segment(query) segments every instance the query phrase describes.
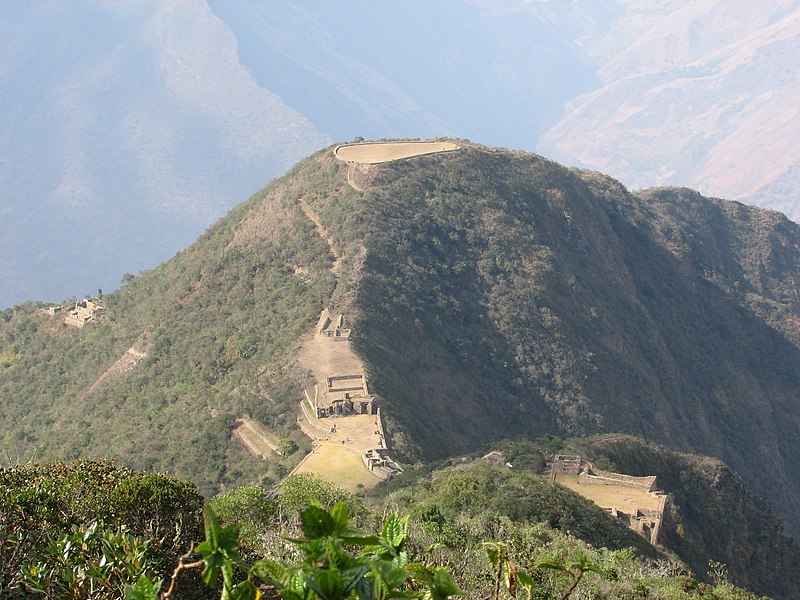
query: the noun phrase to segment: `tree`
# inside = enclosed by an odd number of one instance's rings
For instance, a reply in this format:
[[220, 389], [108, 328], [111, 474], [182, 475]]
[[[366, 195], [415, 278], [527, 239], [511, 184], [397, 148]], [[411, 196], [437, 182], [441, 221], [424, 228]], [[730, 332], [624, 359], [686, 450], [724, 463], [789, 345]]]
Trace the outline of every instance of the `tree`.
[[262, 486], [252, 485], [240, 487], [211, 499], [210, 505], [223, 524], [237, 524], [240, 529], [240, 537], [242, 544], [250, 550], [259, 551], [259, 536], [271, 526], [270, 521], [276, 513], [276, 502], [270, 499], [266, 490]]
[[298, 445], [293, 439], [289, 438], [282, 438], [279, 442], [279, 450], [281, 455], [285, 457], [290, 455], [294, 453], [298, 450]]

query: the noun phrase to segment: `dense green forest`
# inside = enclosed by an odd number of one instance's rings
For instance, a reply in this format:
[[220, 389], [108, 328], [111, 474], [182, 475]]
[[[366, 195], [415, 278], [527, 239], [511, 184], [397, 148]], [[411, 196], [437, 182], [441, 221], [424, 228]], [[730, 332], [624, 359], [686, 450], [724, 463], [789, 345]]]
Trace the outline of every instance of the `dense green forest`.
[[[623, 433], [640, 435], [680, 451], [691, 451], [723, 459], [798, 534], [794, 516], [800, 508], [800, 328], [800, 229], [778, 213], [704, 197], [686, 189], [657, 189], [634, 193], [599, 173], [567, 169], [542, 157], [461, 142], [460, 151], [359, 167], [336, 160], [329, 149], [315, 154], [232, 211], [190, 247], [154, 270], [127, 277], [120, 290], [102, 295], [105, 316], [81, 329], [70, 328], [33, 301], [0, 312], [0, 439], [6, 464], [111, 457], [132, 469], [169, 473], [194, 483], [205, 497], [247, 483], [275, 484], [309, 447], [295, 427], [298, 401], [311, 378], [297, 364], [296, 351], [326, 305], [347, 315], [371, 388], [379, 395], [391, 451], [408, 465], [469, 452], [501, 438]], [[278, 437], [296, 440], [295, 456], [256, 459], [231, 435], [237, 417], [253, 417]], [[706, 534], [680, 540], [688, 557], [728, 543]], [[780, 527], [770, 519], [754, 521], [750, 543], [766, 548]], [[338, 254], [337, 273], [330, 248], [301, 208], [300, 198], [317, 214]], [[738, 573], [764, 572], [763, 552], [730, 567]], [[678, 504], [682, 519], [700, 519], [692, 510], [700, 496]], [[752, 573], [746, 583], [762, 585]]]

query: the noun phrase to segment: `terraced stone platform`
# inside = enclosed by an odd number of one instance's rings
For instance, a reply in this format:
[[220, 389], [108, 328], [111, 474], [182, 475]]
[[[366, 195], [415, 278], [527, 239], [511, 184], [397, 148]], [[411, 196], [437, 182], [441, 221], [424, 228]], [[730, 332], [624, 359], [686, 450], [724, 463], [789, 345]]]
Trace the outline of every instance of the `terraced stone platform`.
[[397, 142], [372, 142], [352, 144], [344, 144], [336, 147], [334, 151], [335, 157], [345, 162], [364, 164], [377, 164], [416, 156], [453, 151], [460, 149], [458, 145], [449, 141], [399, 141]]

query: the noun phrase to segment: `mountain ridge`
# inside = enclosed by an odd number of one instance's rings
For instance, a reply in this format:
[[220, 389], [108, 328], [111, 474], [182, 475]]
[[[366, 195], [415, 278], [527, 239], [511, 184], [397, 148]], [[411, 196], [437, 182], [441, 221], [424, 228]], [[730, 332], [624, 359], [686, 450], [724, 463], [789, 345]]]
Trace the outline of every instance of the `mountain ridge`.
[[[722, 3], [712, 1], [685, 6], [676, 3], [640, 16], [647, 27], [629, 46], [619, 42], [629, 34], [623, 31], [623, 25], [633, 26], [631, 14], [588, 50], [599, 55], [601, 85], [570, 100], [562, 119], [540, 138], [538, 151], [578, 166], [602, 169], [634, 188], [651, 185], [687, 185], [711, 194], [779, 210], [795, 218], [796, 208], [786, 191], [797, 169], [792, 160], [797, 118], [794, 86], [784, 75], [797, 67], [775, 67], [777, 59], [797, 45], [800, 17], [795, 2], [776, 2], [730, 9]], [[769, 160], [747, 160], [757, 152]], [[712, 26], [725, 21], [726, 28]]]
[[[107, 317], [80, 330], [68, 329], [26, 307], [3, 312], [0, 381], [3, 443], [20, 457], [117, 456], [136, 467], [193, 475], [204, 492], [263, 476], [265, 465], [249, 456], [230, 434], [243, 413], [281, 435], [292, 435], [294, 412], [308, 378], [294, 358], [296, 340], [311, 329], [323, 307], [347, 313], [359, 332], [353, 343], [365, 364], [371, 388], [382, 398], [389, 444], [407, 460], [444, 456], [511, 435], [622, 431], [723, 458], [786, 517], [798, 506], [797, 429], [797, 271], [800, 260], [799, 227], [778, 214], [675, 189], [632, 194], [614, 180], [594, 172], [570, 170], [534, 154], [493, 149], [460, 141], [461, 150], [363, 167], [361, 192], [349, 183], [350, 165], [336, 159], [329, 148], [314, 155], [232, 211], [178, 256], [106, 297]], [[127, 374], [85, 393], [146, 332], [151, 332], [148, 354]], [[339, 277], [334, 277], [330, 249], [298, 201], [301, 197], [315, 214], [339, 252]], [[111, 414], [120, 427], [108, 428], [101, 414]]]

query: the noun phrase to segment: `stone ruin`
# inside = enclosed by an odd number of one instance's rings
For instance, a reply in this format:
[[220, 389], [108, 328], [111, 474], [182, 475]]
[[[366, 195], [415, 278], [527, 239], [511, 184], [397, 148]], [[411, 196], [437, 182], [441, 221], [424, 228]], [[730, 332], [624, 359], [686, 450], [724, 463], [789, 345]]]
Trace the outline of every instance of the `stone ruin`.
[[64, 323], [70, 326], [81, 328], [88, 322], [93, 320], [97, 320], [105, 311], [104, 307], [95, 301], [88, 299], [76, 303], [74, 307], [68, 311], [64, 319]]
[[402, 472], [402, 468], [388, 456], [388, 450], [385, 448], [378, 448], [369, 450], [361, 456], [366, 469], [384, 479], [390, 479]]
[[553, 462], [548, 465], [553, 481], [555, 481], [555, 475], [560, 473], [578, 475], [580, 471], [581, 461], [580, 455], [575, 455], [555, 454]]
[[582, 463], [580, 455], [566, 455], [556, 454], [552, 463], [550, 463], [551, 480], [555, 482], [557, 473], [578, 475], [578, 485], [599, 485], [618, 486], [642, 489], [658, 503], [658, 509], [635, 508], [631, 511], [624, 511], [614, 506], [602, 508], [621, 521], [627, 526], [653, 544], [657, 543], [666, 507], [667, 496], [662, 492], [656, 489], [656, 476], [633, 476], [597, 469], [590, 463]]
[[[354, 415], [377, 415], [379, 411], [376, 398], [369, 393], [365, 376], [360, 373], [331, 375], [326, 378], [326, 388], [321, 397], [316, 391], [313, 399], [307, 398], [312, 412], [317, 418], [321, 418]], [[344, 327], [344, 315], [339, 314], [332, 318], [329, 309], [325, 308], [322, 312], [317, 325], [317, 334], [326, 338], [330, 338], [336, 342], [350, 342], [351, 329]]]
[[327, 337], [332, 338], [336, 341], [349, 341], [351, 334], [351, 329], [344, 327], [344, 316], [340, 314], [332, 318], [327, 308], [323, 311], [318, 323], [317, 328], [318, 334]]
[[617, 485], [627, 487], [646, 489], [649, 493], [655, 491], [656, 476], [649, 476], [639, 477], [604, 471], [597, 469], [590, 465], [587, 469], [582, 470], [579, 474], [578, 482], [581, 484], [594, 485]]
[[607, 512], [619, 520], [629, 528], [649, 541], [653, 546], [657, 543], [663, 518], [666, 500], [666, 496], [662, 494], [663, 500], [660, 509], [652, 510], [636, 508], [631, 512], [621, 511], [615, 507], [605, 508]]
[[501, 452], [497, 450], [494, 450], [481, 457], [481, 460], [493, 465], [507, 465], [506, 459], [505, 455]]
[[331, 376], [326, 378], [326, 390], [321, 399], [317, 393], [311, 403], [311, 407], [317, 418], [322, 418], [336, 416], [345, 416], [355, 414], [378, 415], [378, 403], [374, 396], [369, 393], [364, 375], [360, 374]]
[[[342, 373], [326, 376], [325, 381], [325, 390], [320, 394], [316, 385], [313, 399], [306, 391], [303, 409], [307, 418], [345, 417], [351, 415], [374, 415], [378, 446], [369, 449], [360, 455], [366, 469], [382, 479], [389, 479], [402, 472], [402, 467], [389, 457], [377, 399], [370, 393], [364, 373]], [[351, 337], [351, 329], [344, 327], [344, 316], [340, 314], [332, 318], [329, 309], [325, 308], [322, 312], [316, 329], [317, 335], [330, 339], [334, 342], [349, 342]], [[332, 433], [337, 432], [335, 423], [331, 428]]]

